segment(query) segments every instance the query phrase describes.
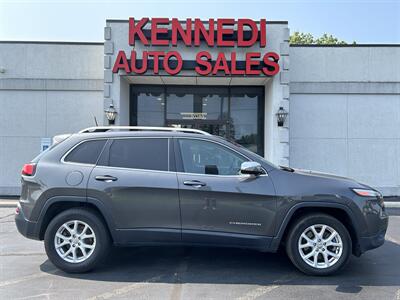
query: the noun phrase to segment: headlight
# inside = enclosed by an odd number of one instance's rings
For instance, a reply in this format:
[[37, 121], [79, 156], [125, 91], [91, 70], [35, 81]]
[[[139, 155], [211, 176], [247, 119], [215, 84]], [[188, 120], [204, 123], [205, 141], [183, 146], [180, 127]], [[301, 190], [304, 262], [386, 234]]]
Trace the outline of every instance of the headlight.
[[351, 189], [358, 195], [364, 197], [376, 197], [381, 198], [382, 196], [379, 192], [374, 190], [368, 189]]

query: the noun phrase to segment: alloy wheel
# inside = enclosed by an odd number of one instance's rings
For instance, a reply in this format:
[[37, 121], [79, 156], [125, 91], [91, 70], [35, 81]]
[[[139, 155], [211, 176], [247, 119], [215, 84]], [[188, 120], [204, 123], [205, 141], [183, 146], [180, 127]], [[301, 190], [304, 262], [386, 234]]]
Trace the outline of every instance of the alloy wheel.
[[337, 263], [342, 255], [343, 251], [343, 244], [342, 239], [337, 231], [328, 225], [322, 224], [315, 224], [305, 229], [298, 240], [298, 250], [303, 261], [312, 267], [320, 269], [325, 269], [330, 267]]
[[93, 253], [96, 246], [96, 237], [94, 232], [92, 228], [86, 223], [82, 221], [78, 220], [71, 220], [61, 225], [57, 231], [54, 238], [54, 243], [55, 249], [58, 255], [65, 261], [72, 263], [80, 263], [88, 259]]

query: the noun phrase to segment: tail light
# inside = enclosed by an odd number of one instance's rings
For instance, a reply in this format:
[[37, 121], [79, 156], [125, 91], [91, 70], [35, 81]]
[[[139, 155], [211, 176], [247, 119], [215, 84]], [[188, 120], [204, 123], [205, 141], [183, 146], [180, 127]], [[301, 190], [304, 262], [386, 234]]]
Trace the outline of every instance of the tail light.
[[25, 164], [22, 169], [22, 175], [29, 176], [33, 176], [35, 174], [36, 168], [36, 164], [34, 163], [28, 163], [30, 164]]

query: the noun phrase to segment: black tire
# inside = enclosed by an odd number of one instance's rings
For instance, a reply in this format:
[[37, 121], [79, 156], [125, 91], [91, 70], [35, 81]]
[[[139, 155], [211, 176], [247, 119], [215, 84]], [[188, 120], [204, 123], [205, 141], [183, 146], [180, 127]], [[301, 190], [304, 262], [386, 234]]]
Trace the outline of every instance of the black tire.
[[[344, 268], [348, 262], [352, 251], [352, 242], [348, 231], [344, 225], [334, 217], [320, 213], [306, 215], [297, 219], [290, 229], [286, 242], [286, 251], [288, 256], [294, 265], [302, 272], [309, 275], [325, 276], [335, 274]], [[332, 266], [321, 269], [311, 266], [305, 262], [301, 256], [298, 244], [301, 235], [309, 226], [320, 224], [327, 225], [334, 229], [339, 235], [342, 241], [343, 248], [342, 250], [342, 254], [338, 260]], [[321, 260], [323, 258], [319, 256]]]
[[[98, 265], [107, 255], [109, 251], [111, 242], [108, 231], [100, 216], [93, 210], [85, 208], [71, 208], [59, 214], [51, 221], [46, 229], [44, 239], [45, 249], [48, 257], [53, 264], [60, 269], [68, 273], [82, 273], [90, 271]], [[96, 241], [94, 249], [90, 256], [84, 261], [76, 263], [66, 261], [57, 253], [54, 240], [58, 229], [65, 223], [73, 220], [82, 221], [89, 225], [95, 234]]]

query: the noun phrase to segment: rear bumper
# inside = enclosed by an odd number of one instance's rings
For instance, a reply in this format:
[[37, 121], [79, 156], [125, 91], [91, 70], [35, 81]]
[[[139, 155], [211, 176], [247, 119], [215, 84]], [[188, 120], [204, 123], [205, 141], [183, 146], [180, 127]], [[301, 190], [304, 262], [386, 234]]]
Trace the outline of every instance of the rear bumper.
[[19, 233], [28, 238], [38, 240], [40, 239], [38, 224], [37, 222], [33, 222], [26, 219], [21, 209], [19, 209], [19, 214], [15, 214], [15, 220], [16, 226], [19, 232]]

